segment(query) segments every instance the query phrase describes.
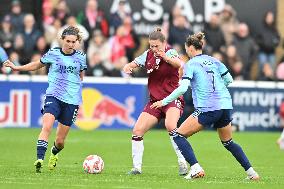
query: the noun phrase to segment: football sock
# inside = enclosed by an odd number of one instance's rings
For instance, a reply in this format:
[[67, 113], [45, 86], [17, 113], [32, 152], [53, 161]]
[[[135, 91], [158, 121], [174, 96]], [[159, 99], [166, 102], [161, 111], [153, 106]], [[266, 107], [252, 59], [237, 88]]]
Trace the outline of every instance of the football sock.
[[132, 138], [132, 155], [133, 163], [133, 167], [139, 169], [141, 172], [142, 163], [143, 153], [144, 151], [143, 136], [141, 136], [133, 135]]
[[191, 166], [199, 162], [197, 160], [196, 158], [192, 148], [190, 144], [184, 136], [177, 132], [176, 133], [173, 137], [174, 141], [177, 145], [181, 153], [186, 160], [190, 165]]
[[280, 137], [281, 140], [284, 140], [284, 129], [283, 129], [281, 134]]
[[170, 139], [175, 152], [178, 158], [178, 160], [185, 161], [185, 160], [182, 154], [181, 153], [181, 152], [178, 147], [176, 143], [175, 143], [173, 139], [174, 135], [176, 135], [176, 132], [177, 128], [176, 128], [171, 131], [169, 131]]
[[222, 141], [223, 146], [229, 151], [232, 153], [232, 154], [245, 170], [246, 172], [251, 166], [251, 165], [243, 150], [242, 149], [238, 144], [234, 143], [232, 139], [231, 139], [227, 141]]
[[247, 170], [246, 169], [246, 173], [249, 175], [255, 175], [256, 174], [255, 170], [251, 167]]
[[55, 141], [54, 144], [52, 148], [52, 150], [51, 150], [54, 155], [58, 154], [62, 149], [57, 148], [55, 144]]
[[47, 141], [42, 140], [38, 140], [37, 143], [37, 159], [41, 159], [44, 160], [45, 153], [47, 149], [48, 143]]

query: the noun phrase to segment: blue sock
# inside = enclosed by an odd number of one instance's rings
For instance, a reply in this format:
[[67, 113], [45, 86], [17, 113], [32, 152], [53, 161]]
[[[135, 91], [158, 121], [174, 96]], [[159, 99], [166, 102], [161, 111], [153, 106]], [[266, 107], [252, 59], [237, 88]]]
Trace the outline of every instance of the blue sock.
[[251, 166], [251, 165], [247, 157], [241, 147], [237, 144], [232, 141], [232, 139], [229, 140], [224, 142], [223, 140], [222, 143], [225, 148], [232, 153], [232, 154], [245, 170], [246, 172]]
[[52, 153], [55, 155], [59, 153], [62, 149], [60, 149], [57, 147], [56, 146], [54, 141], [54, 144], [52, 148]]
[[42, 140], [38, 140], [37, 143], [37, 159], [41, 159], [44, 160], [45, 153], [47, 149], [48, 143], [47, 141]]
[[185, 137], [178, 133], [176, 133], [173, 138], [175, 143], [176, 143], [179, 149], [186, 160], [190, 165], [191, 166], [199, 162], [197, 160], [196, 158], [192, 148], [190, 144]]

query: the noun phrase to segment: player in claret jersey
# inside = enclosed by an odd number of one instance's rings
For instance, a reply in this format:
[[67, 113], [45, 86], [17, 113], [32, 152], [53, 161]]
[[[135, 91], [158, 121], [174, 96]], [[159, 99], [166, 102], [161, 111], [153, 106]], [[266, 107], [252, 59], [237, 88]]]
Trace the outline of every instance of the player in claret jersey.
[[142, 174], [142, 159], [144, 148], [143, 141], [143, 137], [146, 132], [159, 122], [160, 119], [165, 118], [165, 126], [169, 133], [172, 144], [178, 158], [179, 170], [179, 175], [185, 175], [187, 172], [187, 165], [185, 160], [173, 140], [173, 134], [177, 128], [177, 123], [183, 111], [184, 103], [183, 97], [181, 96], [166, 106], [158, 109], [151, 109], [150, 106], [155, 102], [161, 100], [167, 96], [179, 86], [179, 75], [178, 71], [181, 66], [182, 62], [179, 58], [177, 51], [168, 46], [165, 37], [162, 33], [160, 28], [158, 28], [149, 35], [149, 44], [150, 48], [123, 68], [123, 71], [128, 74], [132, 73], [133, 70], [139, 66], [146, 68], [149, 75], [148, 78], [148, 89], [150, 98], [143, 111], [140, 115], [133, 129], [132, 136], [132, 149], [133, 167], [129, 173], [130, 174]]
[[62, 48], [51, 48], [40, 60], [21, 66], [15, 66], [11, 61], [6, 61], [4, 65], [18, 71], [30, 71], [39, 69], [49, 64], [50, 66], [48, 76], [48, 81], [49, 85], [46, 91], [46, 97], [43, 110], [42, 109], [43, 116], [42, 120], [43, 124], [41, 132], [39, 135], [37, 143], [37, 159], [34, 164], [36, 168], [36, 172], [41, 172], [45, 155], [47, 149], [49, 136], [51, 133], [54, 122], [58, 119], [58, 125], [56, 135], [56, 139], [52, 148], [51, 149], [51, 155], [49, 159], [48, 167], [52, 170], [56, 166], [58, 159], [58, 154], [64, 147], [65, 138], [66, 138], [72, 124], [75, 120], [77, 116], [79, 106], [82, 102], [82, 82], [84, 74], [83, 71], [87, 68], [86, 63], [86, 55], [79, 51], [75, 50], [76, 43], [80, 42], [82, 38], [79, 33], [79, 29], [75, 27], [70, 26], [64, 30], [61, 36], [62, 42]]
[[192, 95], [195, 109], [194, 113], [185, 120], [174, 135], [174, 140], [185, 158], [191, 167], [189, 173], [185, 178], [190, 179], [202, 177], [205, 175], [203, 168], [199, 165], [192, 148], [186, 138], [191, 136], [204, 128], [212, 126], [216, 128], [223, 146], [232, 154], [245, 170], [250, 180], [259, 180], [259, 175], [254, 170], [244, 152], [240, 146], [232, 140], [232, 131], [231, 127], [232, 115], [232, 99], [227, 87], [233, 80], [225, 65], [218, 60], [210, 56], [202, 54], [204, 34], [201, 32], [188, 37], [185, 44], [186, 51], [191, 59], [186, 63], [181, 83], [179, 87], [168, 96], [160, 101], [154, 103], [150, 108], [160, 108], [170, 103], [186, 92], [189, 85], [191, 85], [192, 91]]

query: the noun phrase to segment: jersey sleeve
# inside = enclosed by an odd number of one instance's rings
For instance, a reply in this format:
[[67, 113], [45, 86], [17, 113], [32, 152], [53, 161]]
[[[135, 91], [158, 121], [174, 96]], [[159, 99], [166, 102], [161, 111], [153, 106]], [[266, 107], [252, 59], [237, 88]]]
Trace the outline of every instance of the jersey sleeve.
[[80, 71], [87, 70], [86, 57], [86, 53], [83, 57], [83, 58], [80, 65]]
[[0, 47], [0, 63], [2, 63], [6, 61], [7, 59], [8, 61], [8, 56], [4, 49]]
[[227, 67], [221, 62], [218, 61], [218, 69], [221, 76], [225, 75], [228, 71]]
[[164, 106], [168, 104], [176, 99], [180, 96], [184, 94], [187, 90], [190, 84], [190, 81], [188, 80], [182, 80], [180, 83], [179, 87], [175, 89], [172, 93], [162, 100], [163, 107]]
[[233, 79], [231, 75], [225, 65], [221, 62], [219, 62], [218, 65], [218, 69], [221, 76], [224, 82], [225, 86], [227, 86], [234, 81], [233, 80]]
[[184, 66], [184, 72], [182, 78], [183, 79], [191, 80], [193, 77], [193, 71], [194, 67], [193, 64], [189, 63], [191, 62], [189, 60]]
[[54, 61], [54, 57], [53, 53], [54, 55], [53, 51], [55, 51], [53, 49], [49, 49], [49, 51], [42, 56], [40, 60], [41, 63], [44, 64], [52, 64]]
[[146, 51], [141, 55], [135, 58], [134, 61], [137, 65], [141, 66], [145, 66], [146, 59], [147, 57], [148, 50]]
[[167, 57], [172, 58], [179, 57], [179, 56], [178, 52], [174, 49], [171, 49], [167, 51], [166, 54]]

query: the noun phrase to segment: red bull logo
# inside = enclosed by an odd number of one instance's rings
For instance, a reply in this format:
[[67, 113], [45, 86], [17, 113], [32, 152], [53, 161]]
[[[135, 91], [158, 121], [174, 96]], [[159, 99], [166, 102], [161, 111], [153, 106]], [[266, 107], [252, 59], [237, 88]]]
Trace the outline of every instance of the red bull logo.
[[0, 102], [0, 127], [14, 126], [23, 127], [29, 127], [30, 125], [30, 116], [31, 104], [30, 91], [26, 90], [12, 90], [11, 89], [10, 94], [9, 102]]
[[83, 101], [83, 105], [80, 107], [76, 123], [75, 123], [79, 128], [87, 130], [91, 130], [96, 128], [103, 124], [107, 126], [113, 126], [115, 120], [122, 124], [128, 127], [133, 127], [136, 120], [131, 116], [135, 109], [135, 97], [131, 96], [127, 97], [124, 104], [108, 96], [105, 96], [98, 91], [94, 89], [89, 88], [85, 88], [82, 92]]

